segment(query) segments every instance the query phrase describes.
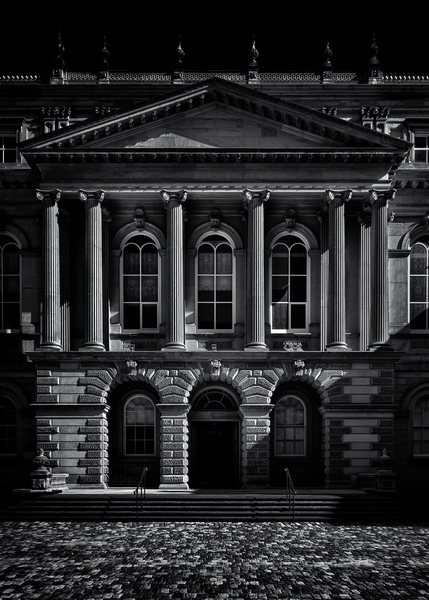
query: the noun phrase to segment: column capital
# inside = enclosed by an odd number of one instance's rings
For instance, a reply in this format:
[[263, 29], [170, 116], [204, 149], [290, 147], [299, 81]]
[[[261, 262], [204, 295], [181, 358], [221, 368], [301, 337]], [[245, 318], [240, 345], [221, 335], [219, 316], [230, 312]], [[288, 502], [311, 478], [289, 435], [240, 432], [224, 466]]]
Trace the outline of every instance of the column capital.
[[172, 191], [168, 191], [163, 189], [160, 193], [165, 207], [165, 209], [170, 201], [175, 201], [180, 203], [184, 203], [187, 199], [188, 194], [187, 190]]
[[262, 202], [267, 202], [270, 197], [271, 192], [269, 189], [261, 190], [251, 190], [246, 188], [243, 192], [243, 203], [246, 207], [253, 199], [258, 199]]
[[357, 219], [360, 225], [365, 225], [367, 226], [371, 224], [371, 213], [367, 211], [363, 210], [362, 211], [358, 211], [356, 214]]
[[341, 204], [348, 201], [352, 198], [352, 189], [341, 190], [337, 190], [327, 189], [325, 192], [324, 197], [322, 203], [324, 209], [331, 203], [336, 200], [341, 202]]
[[371, 205], [378, 200], [379, 200], [387, 206], [390, 200], [394, 200], [396, 193], [396, 188], [391, 188], [383, 191], [381, 190], [370, 189], [368, 197], [367, 202]]
[[79, 189], [78, 191], [79, 199], [84, 202], [86, 202], [91, 199], [94, 199], [101, 203], [103, 202], [105, 195], [105, 194], [104, 190], [86, 191], [88, 190]]
[[61, 190], [57, 189], [51, 190], [44, 190], [36, 189], [35, 191], [36, 197], [39, 201], [44, 202], [42, 201], [49, 199], [53, 199], [57, 204], [60, 200], [61, 196]]

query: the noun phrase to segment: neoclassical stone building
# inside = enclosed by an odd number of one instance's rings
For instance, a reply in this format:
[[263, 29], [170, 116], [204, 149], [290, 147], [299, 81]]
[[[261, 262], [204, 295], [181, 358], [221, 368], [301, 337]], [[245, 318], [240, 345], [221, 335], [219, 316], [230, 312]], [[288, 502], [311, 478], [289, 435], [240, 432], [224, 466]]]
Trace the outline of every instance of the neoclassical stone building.
[[98, 73], [66, 71], [61, 41], [49, 75], [3, 75], [0, 80], [0, 287], [0, 464], [2, 479], [15, 487], [26, 481], [37, 449], [43, 449], [54, 473], [66, 473], [68, 487], [132, 486], [146, 465], [149, 485], [168, 489], [284, 486], [284, 467], [289, 468], [296, 486], [367, 486], [380, 466], [383, 449], [393, 459], [397, 488], [426, 488], [429, 472], [428, 294], [429, 214], [429, 115], [426, 103], [429, 75], [384, 73], [374, 43], [365, 73], [336, 73], [328, 59], [320, 72], [259, 73], [255, 46], [244, 72], [187, 73], [180, 50], [175, 68], [169, 73], [127, 73], [110, 71], [106, 46]]

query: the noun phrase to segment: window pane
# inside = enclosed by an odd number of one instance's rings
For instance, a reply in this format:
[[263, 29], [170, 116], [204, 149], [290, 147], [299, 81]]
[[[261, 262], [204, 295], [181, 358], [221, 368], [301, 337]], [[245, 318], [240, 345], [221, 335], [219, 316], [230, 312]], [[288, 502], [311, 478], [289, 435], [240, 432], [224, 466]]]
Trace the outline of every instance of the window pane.
[[427, 154], [426, 150], [415, 150], [414, 156], [414, 160], [417, 162], [427, 162]]
[[232, 279], [231, 275], [226, 277], [216, 277], [216, 300], [222, 302], [228, 301], [232, 302]]
[[19, 274], [20, 271], [19, 266], [19, 255], [17, 245], [9, 243], [3, 249], [3, 259], [2, 272], [5, 274]]
[[426, 267], [428, 266], [427, 253], [427, 248], [422, 244], [418, 243], [413, 246], [411, 250], [410, 261], [410, 275], [419, 274], [426, 275]]
[[140, 300], [140, 277], [125, 276], [124, 279], [124, 302], [136, 302]]
[[157, 305], [143, 305], [142, 310], [142, 329], [155, 329], [158, 327], [157, 318]]
[[9, 304], [5, 303], [3, 306], [3, 325], [0, 324], [0, 328], [7, 329], [19, 329], [20, 325], [20, 303]]
[[305, 276], [290, 276], [290, 300], [297, 302], [306, 302], [307, 291], [306, 289], [307, 279]]
[[158, 255], [156, 247], [153, 245], [149, 244], [144, 247], [142, 255], [142, 273], [147, 274], [156, 274], [158, 271]]
[[295, 244], [291, 250], [291, 255], [290, 264], [291, 274], [300, 274], [302, 275], [306, 274], [307, 260], [306, 247], [300, 244]]
[[297, 305], [291, 304], [291, 329], [304, 329], [306, 326], [306, 305]]
[[11, 276], [3, 276], [3, 300], [7, 302], [19, 302], [20, 290], [19, 284], [20, 280], [19, 276], [15, 276], [9, 275]]
[[425, 136], [415, 136], [415, 141], [414, 139], [415, 147], [418, 148], [423, 148], [427, 147], [428, 143], [428, 138]]
[[288, 290], [289, 292], [289, 278], [286, 276], [272, 276], [272, 299], [273, 303], [280, 302], [286, 302], [289, 297]]
[[232, 274], [232, 248], [225, 244], [221, 244], [223, 245], [218, 246], [216, 253], [216, 270], [217, 274]]
[[203, 244], [200, 248], [198, 252], [198, 274], [214, 274], [214, 251], [213, 247], [207, 244]]
[[158, 278], [156, 277], [143, 276], [141, 281], [142, 289], [142, 302], [156, 302], [158, 299]]
[[285, 245], [281, 244], [277, 244], [273, 249], [272, 262], [272, 274], [288, 274], [288, 264], [289, 250]]
[[410, 276], [410, 302], [425, 302], [427, 299], [427, 292], [426, 288], [427, 282], [427, 278], [418, 276]]
[[425, 304], [410, 304], [410, 329], [427, 329], [427, 315], [428, 311]]
[[135, 274], [140, 273], [140, 250], [138, 246], [134, 244], [127, 244], [124, 249], [123, 268], [123, 272], [126, 274]]
[[214, 329], [214, 304], [198, 304], [198, 329]]
[[123, 310], [124, 322], [124, 329], [140, 329], [140, 304], [124, 304]]
[[232, 329], [232, 304], [216, 304], [216, 329]]
[[198, 279], [198, 301], [203, 302], [214, 302], [214, 277], [201, 277], [201, 275]]
[[278, 330], [283, 330], [288, 329], [288, 304], [275, 304], [272, 308], [273, 329]]

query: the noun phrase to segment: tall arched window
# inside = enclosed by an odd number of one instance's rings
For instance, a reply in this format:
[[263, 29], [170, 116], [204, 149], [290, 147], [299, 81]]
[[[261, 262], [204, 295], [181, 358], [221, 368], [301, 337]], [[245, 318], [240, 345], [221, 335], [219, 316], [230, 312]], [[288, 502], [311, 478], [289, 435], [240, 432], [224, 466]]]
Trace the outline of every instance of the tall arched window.
[[275, 408], [275, 440], [274, 447], [276, 456], [306, 456], [306, 429], [307, 423], [306, 408], [302, 400], [295, 396], [285, 396], [278, 401]]
[[271, 323], [273, 332], [306, 331], [308, 327], [308, 268], [307, 249], [304, 243], [297, 235], [284, 235], [275, 241], [271, 256]]
[[16, 407], [13, 401], [8, 396], [0, 396], [0, 455], [15, 455], [17, 451], [17, 416]]
[[137, 393], [130, 397], [124, 406], [124, 445], [125, 455], [155, 455], [155, 408], [153, 403], [150, 399], [143, 395]]
[[429, 236], [426, 236], [412, 245], [410, 257], [410, 277], [409, 286], [410, 308], [410, 329], [420, 331], [429, 331]]
[[21, 298], [20, 263], [19, 246], [13, 237], [3, 232], [0, 236], [0, 330], [8, 330], [19, 329], [21, 320], [20, 303]]
[[197, 330], [202, 331], [232, 331], [234, 320], [234, 270], [233, 249], [229, 240], [221, 235], [213, 234], [204, 238], [197, 249], [197, 303]]
[[417, 401], [414, 407], [413, 414], [413, 456], [429, 456], [429, 396], [424, 396]]
[[122, 322], [124, 331], [154, 330], [158, 329], [159, 319], [159, 267], [158, 250], [153, 240], [147, 235], [138, 234], [128, 239], [123, 249], [122, 272], [123, 285], [122, 290]]

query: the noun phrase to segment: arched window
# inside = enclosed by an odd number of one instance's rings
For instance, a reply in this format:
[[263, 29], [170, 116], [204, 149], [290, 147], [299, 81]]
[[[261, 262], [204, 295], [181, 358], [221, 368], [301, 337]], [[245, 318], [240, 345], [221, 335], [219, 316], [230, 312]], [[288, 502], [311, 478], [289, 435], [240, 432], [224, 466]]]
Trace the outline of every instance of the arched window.
[[222, 410], [227, 411], [236, 411], [237, 406], [235, 401], [231, 394], [221, 389], [211, 389], [200, 394], [193, 405], [193, 409], [196, 411], [218, 411]]
[[20, 303], [21, 298], [20, 263], [19, 246], [12, 236], [2, 233], [0, 236], [0, 330], [8, 330], [19, 329], [21, 320]]
[[307, 418], [305, 405], [300, 399], [295, 396], [285, 396], [278, 401], [275, 408], [275, 440], [274, 447], [276, 456], [306, 456], [306, 422]]
[[409, 286], [410, 308], [410, 329], [418, 331], [429, 331], [429, 236], [426, 236], [412, 245], [410, 257], [410, 277]]
[[429, 456], [429, 395], [421, 398], [415, 404], [413, 412], [413, 456]]
[[17, 414], [14, 402], [8, 396], [0, 396], [0, 455], [15, 455], [17, 452]]
[[153, 402], [145, 396], [140, 394], [135, 394], [126, 401], [124, 409], [124, 451], [125, 455], [155, 455], [155, 408]]
[[227, 238], [217, 234], [213, 234], [204, 238], [197, 249], [197, 302], [197, 331], [211, 332], [217, 331], [232, 331], [234, 320], [234, 268], [233, 249], [231, 244]]
[[297, 235], [284, 235], [275, 241], [271, 256], [271, 323], [273, 332], [307, 331], [308, 326], [308, 266], [307, 249], [304, 243]]
[[149, 236], [140, 234], [129, 238], [123, 249], [122, 262], [122, 277], [123, 281], [122, 292], [122, 322], [124, 331], [157, 330], [159, 322], [159, 267], [158, 250], [154, 242]]

